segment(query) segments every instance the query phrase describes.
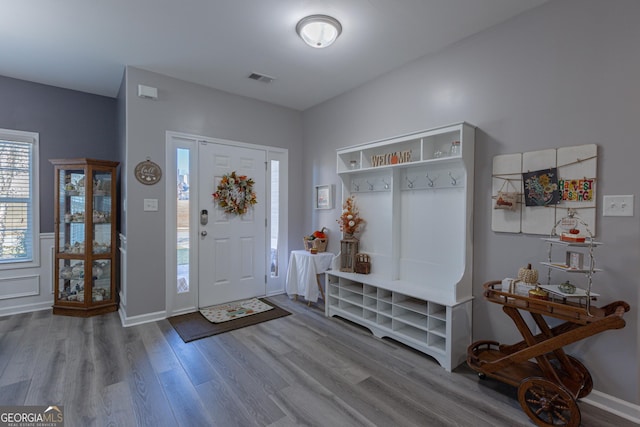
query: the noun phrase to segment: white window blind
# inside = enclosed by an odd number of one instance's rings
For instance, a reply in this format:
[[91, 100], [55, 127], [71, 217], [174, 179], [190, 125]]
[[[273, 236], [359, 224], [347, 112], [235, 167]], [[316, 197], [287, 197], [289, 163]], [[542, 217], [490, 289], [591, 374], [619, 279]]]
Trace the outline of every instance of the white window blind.
[[35, 232], [34, 228], [37, 200], [35, 180], [36, 175], [35, 170], [37, 146], [37, 134], [4, 130], [0, 129], [0, 264], [34, 261]]

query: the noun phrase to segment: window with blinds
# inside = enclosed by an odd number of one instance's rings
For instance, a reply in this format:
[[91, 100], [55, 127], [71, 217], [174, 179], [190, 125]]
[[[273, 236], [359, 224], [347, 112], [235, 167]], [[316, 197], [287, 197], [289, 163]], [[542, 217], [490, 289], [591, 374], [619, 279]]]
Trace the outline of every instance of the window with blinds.
[[38, 138], [36, 133], [13, 131], [0, 129], [0, 264], [35, 261], [35, 229], [37, 206], [36, 182], [37, 144]]

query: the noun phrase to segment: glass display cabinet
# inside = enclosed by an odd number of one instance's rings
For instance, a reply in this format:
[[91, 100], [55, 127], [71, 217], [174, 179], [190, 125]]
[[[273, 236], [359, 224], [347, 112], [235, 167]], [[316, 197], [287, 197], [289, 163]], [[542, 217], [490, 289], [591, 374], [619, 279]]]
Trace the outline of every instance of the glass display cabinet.
[[50, 160], [55, 169], [55, 207], [54, 220], [55, 246], [54, 277], [55, 289], [53, 313], [83, 317], [115, 311], [118, 307], [116, 298], [115, 279], [116, 199], [116, 173], [118, 162], [83, 158], [79, 159], [56, 159]]

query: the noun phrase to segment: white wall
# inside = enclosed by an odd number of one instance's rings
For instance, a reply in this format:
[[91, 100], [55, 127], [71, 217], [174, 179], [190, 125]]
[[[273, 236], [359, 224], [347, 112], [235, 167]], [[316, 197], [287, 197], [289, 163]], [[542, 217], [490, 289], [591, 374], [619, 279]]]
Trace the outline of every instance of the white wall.
[[[165, 196], [163, 183], [150, 186], [139, 184], [132, 174], [136, 164], [149, 158], [164, 168], [166, 131], [171, 131], [289, 149], [289, 200], [290, 236], [302, 236], [302, 217], [293, 214], [301, 204], [300, 194], [303, 189], [300, 182], [302, 150], [301, 112], [230, 94], [143, 70], [127, 67], [124, 88], [126, 92], [126, 157], [122, 171], [122, 191], [125, 211], [122, 230], [126, 230], [126, 306], [122, 308], [128, 317], [142, 316], [165, 311]], [[155, 87], [158, 91], [158, 99], [153, 100], [136, 97], [139, 84]], [[145, 198], [159, 199], [159, 208], [158, 212], [143, 212], [143, 202]], [[161, 180], [173, 178], [164, 176]], [[252, 80], [246, 84], [256, 84]]]
[[[538, 237], [491, 232], [491, 163], [495, 155], [591, 143], [599, 145], [598, 203], [604, 194], [636, 194], [635, 218], [597, 217], [597, 235], [606, 245], [596, 253], [599, 266], [607, 271], [595, 277], [594, 290], [602, 294], [598, 306], [616, 300], [628, 301], [633, 309], [625, 316], [627, 328], [597, 335], [568, 348], [569, 352], [583, 360], [593, 376], [596, 390], [637, 405], [640, 401], [638, 291], [640, 272], [640, 231], [636, 172], [640, 155], [636, 123], [640, 114], [640, 58], [638, 54], [640, 2], [633, 0], [555, 0], [507, 22], [449, 47], [437, 54], [422, 58], [343, 95], [304, 112], [304, 186], [309, 199], [314, 185], [334, 183], [341, 189], [336, 172], [335, 149], [465, 120], [478, 126], [476, 137], [474, 239], [474, 339], [493, 339], [509, 343], [520, 339], [512, 322], [497, 305], [485, 302], [481, 290], [484, 282], [515, 276], [519, 267], [545, 259], [546, 247]], [[304, 200], [304, 228], [309, 231], [327, 225], [330, 229], [330, 251], [339, 250], [338, 207], [331, 211], [312, 211], [312, 200]]]

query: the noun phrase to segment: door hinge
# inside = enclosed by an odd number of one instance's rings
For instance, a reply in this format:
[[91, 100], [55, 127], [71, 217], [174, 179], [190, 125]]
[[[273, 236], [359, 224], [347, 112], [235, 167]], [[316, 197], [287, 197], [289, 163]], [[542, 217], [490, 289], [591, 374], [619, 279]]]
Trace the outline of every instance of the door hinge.
[[265, 171], [268, 171], [268, 162], [266, 161], [264, 162], [265, 166]]
[[264, 283], [267, 284], [267, 276], [265, 273], [264, 278]]
[[268, 222], [267, 218], [265, 218], [265, 227], [268, 227], [267, 221]]

